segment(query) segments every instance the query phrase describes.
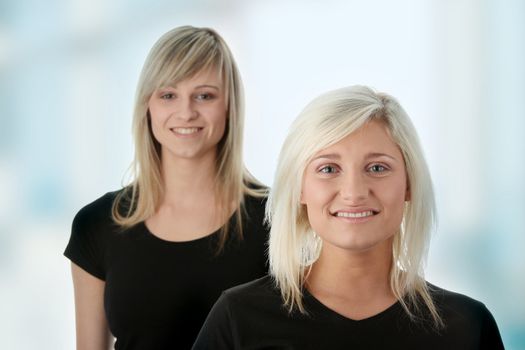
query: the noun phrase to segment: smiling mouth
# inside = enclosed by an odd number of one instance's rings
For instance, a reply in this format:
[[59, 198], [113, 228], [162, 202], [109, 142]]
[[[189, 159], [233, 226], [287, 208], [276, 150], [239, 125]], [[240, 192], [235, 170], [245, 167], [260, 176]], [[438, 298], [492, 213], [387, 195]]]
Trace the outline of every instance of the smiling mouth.
[[364, 218], [373, 216], [379, 213], [380, 212], [372, 210], [368, 210], [366, 211], [356, 212], [338, 211], [334, 213], [331, 214], [336, 217], [349, 218], [354, 218], [352, 219], [359, 218]]
[[170, 130], [173, 132], [177, 134], [184, 135], [189, 135], [194, 134], [203, 129], [199, 127], [182, 128], [184, 127], [178, 127], [176, 128], [171, 128]]

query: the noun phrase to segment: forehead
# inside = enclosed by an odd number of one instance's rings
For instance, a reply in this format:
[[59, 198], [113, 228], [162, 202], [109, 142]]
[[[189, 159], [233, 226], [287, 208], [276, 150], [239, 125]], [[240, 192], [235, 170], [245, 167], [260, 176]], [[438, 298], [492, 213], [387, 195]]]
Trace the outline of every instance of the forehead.
[[167, 81], [161, 83], [160, 86], [171, 86], [176, 87], [179, 85], [214, 85], [221, 89], [224, 85], [223, 78], [221, 73], [218, 69], [214, 68], [208, 68], [196, 72], [196, 73], [190, 76], [182, 77], [180, 78], [166, 79]]
[[398, 145], [393, 140], [387, 127], [383, 121], [371, 120], [338, 142], [319, 151], [314, 155], [313, 159], [328, 155], [333, 158], [334, 157], [344, 158], [345, 157], [363, 157], [372, 154], [384, 154], [397, 159], [403, 157]]
[[166, 67], [150, 77], [149, 89], [150, 93], [158, 89], [169, 87], [174, 87], [178, 84], [186, 82], [193, 82], [197, 81], [201, 82], [213, 82], [220, 85], [220, 87], [224, 86], [222, 70], [218, 67], [211, 65], [201, 68], [192, 67], [192, 69], [183, 69], [184, 67], [175, 65], [172, 67]]
[[193, 75], [182, 80], [183, 81], [194, 82], [211, 82], [222, 85], [222, 75], [217, 69], [213, 68], [207, 68], [209, 69], [202, 70]]

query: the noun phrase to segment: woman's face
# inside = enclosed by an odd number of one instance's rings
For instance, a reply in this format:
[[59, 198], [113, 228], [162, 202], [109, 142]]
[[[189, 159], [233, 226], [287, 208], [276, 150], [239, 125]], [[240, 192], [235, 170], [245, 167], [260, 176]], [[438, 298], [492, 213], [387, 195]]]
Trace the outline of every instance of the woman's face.
[[408, 199], [407, 178], [404, 160], [399, 148], [390, 137], [385, 126], [381, 122], [371, 121], [339, 142], [317, 153], [306, 167], [304, 174], [301, 201], [306, 207], [310, 225], [323, 241], [323, 249], [330, 247], [356, 252], [361, 252], [390, 244], [390, 239], [399, 229], [403, 217], [404, 201]]
[[217, 145], [224, 135], [227, 118], [227, 100], [221, 75], [214, 70], [208, 70], [200, 72], [194, 76], [181, 81], [175, 85], [163, 87], [155, 91], [150, 98], [148, 104], [154, 138], [160, 143], [164, 157], [168, 154], [174, 157], [189, 159], [198, 159], [211, 155], [215, 156]]

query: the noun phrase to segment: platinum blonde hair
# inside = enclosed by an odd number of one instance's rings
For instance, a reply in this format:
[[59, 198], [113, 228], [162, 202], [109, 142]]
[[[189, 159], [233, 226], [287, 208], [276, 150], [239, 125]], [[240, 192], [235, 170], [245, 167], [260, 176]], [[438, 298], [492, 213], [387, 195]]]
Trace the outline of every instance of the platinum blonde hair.
[[242, 228], [241, 213], [244, 207], [243, 194], [262, 196], [264, 192], [263, 186], [247, 171], [243, 163], [242, 153], [244, 118], [244, 101], [242, 81], [236, 64], [231, 52], [222, 37], [214, 29], [183, 26], [174, 29], [166, 33], [155, 43], [146, 60], [139, 79], [136, 93], [133, 117], [133, 135], [135, 150], [135, 157], [131, 167], [132, 181], [117, 197], [113, 206], [113, 220], [122, 227], [127, 228], [147, 219], [155, 213], [163, 197], [164, 187], [161, 171], [161, 147], [152, 133], [148, 107], [148, 102], [154, 91], [165, 86], [171, 86], [202, 71], [212, 69], [221, 75], [228, 102], [227, 123], [224, 135], [218, 145], [215, 188], [216, 196], [223, 221], [227, 223], [221, 230], [218, 249], [221, 250], [227, 238], [230, 203], [238, 203], [235, 213], [238, 233], [242, 238]]
[[351, 86], [326, 93], [310, 102], [293, 123], [280, 153], [273, 186], [270, 192], [266, 215], [271, 227], [269, 243], [269, 254], [270, 272], [281, 292], [284, 303], [291, 312], [296, 306], [301, 312], [305, 312], [302, 301], [302, 292], [309, 266], [318, 258], [322, 245], [310, 226], [305, 207], [300, 202], [304, 170], [316, 153], [338, 142], [372, 120], [381, 121], [387, 128], [392, 138], [400, 149], [404, 158], [411, 199], [405, 203], [404, 214], [399, 233], [394, 236], [392, 249], [393, 259], [390, 274], [391, 289], [410, 317], [415, 318], [421, 311], [421, 299], [428, 310], [434, 325], [440, 328], [442, 321], [424, 280], [424, 269], [431, 233], [435, 223], [435, 203], [431, 178], [415, 128], [400, 104], [391, 95], [375, 92], [366, 86]]

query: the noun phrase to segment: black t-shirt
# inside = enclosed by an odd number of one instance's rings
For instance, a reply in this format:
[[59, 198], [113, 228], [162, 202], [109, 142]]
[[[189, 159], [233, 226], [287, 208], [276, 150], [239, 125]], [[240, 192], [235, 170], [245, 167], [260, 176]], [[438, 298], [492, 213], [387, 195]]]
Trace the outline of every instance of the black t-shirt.
[[304, 305], [308, 315], [294, 311], [291, 315], [282, 305], [282, 298], [269, 275], [257, 280], [225, 291], [214, 306], [196, 340], [193, 349], [197, 350], [210, 349], [419, 349], [504, 349], [495, 320], [483, 304], [468, 297], [432, 286], [432, 294], [446, 326], [437, 333], [428, 321], [413, 322], [398, 302], [377, 315], [358, 321], [347, 318], [326, 307], [305, 290], [304, 295]]
[[[80, 210], [73, 221], [71, 237], [64, 255], [87, 272], [105, 281], [104, 306], [110, 330], [116, 338], [115, 349], [190, 349], [209, 311], [224, 289], [267, 275], [266, 243], [269, 233], [263, 222], [265, 199], [245, 196], [246, 213], [243, 217], [243, 239], [239, 240], [236, 233], [232, 233], [221, 254], [216, 254], [218, 231], [202, 238], [185, 242], [172, 242], [163, 240], [150, 233], [143, 222], [123, 232], [112, 220], [111, 210], [117, 191], [105, 195]], [[229, 223], [233, 231], [235, 220], [233, 216]]]

